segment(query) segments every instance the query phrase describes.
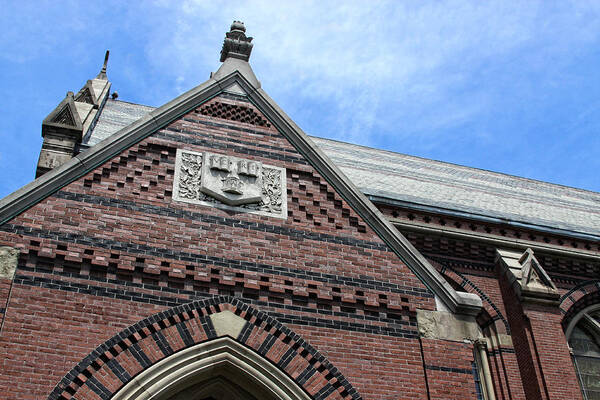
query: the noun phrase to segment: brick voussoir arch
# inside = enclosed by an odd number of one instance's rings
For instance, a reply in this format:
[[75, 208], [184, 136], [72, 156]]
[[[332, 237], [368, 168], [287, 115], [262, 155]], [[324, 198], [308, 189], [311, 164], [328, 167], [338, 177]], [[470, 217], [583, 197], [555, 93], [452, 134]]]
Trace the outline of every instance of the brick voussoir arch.
[[220, 325], [215, 326], [213, 319], [227, 311], [236, 316], [240, 324], [239, 334], [232, 339], [257, 353], [286, 374], [313, 399], [361, 399], [360, 394], [339, 371], [324, 356], [292, 330], [265, 313], [257, 310], [235, 297], [227, 296], [218, 296], [208, 299], [200, 300], [174, 307], [146, 318], [130, 326], [100, 345], [68, 372], [49, 395], [48, 400], [82, 399], [109, 399], [136, 376], [158, 362], [180, 351], [224, 335], [217, 333]]
[[591, 280], [580, 283], [576, 286], [561, 296], [559, 300], [559, 308], [563, 316], [562, 325], [564, 330], [566, 330], [569, 323], [573, 317], [587, 306], [600, 303], [600, 280]]
[[488, 322], [485, 326], [492, 324], [502, 323], [502, 328], [506, 334], [510, 334], [510, 327], [505, 317], [499, 308], [490, 298], [487, 294], [474, 283], [462, 274], [451, 267], [443, 265], [437, 262], [432, 263], [440, 273], [448, 280], [463, 288], [466, 292], [477, 294], [482, 300], [482, 308], [488, 314], [490, 318]]

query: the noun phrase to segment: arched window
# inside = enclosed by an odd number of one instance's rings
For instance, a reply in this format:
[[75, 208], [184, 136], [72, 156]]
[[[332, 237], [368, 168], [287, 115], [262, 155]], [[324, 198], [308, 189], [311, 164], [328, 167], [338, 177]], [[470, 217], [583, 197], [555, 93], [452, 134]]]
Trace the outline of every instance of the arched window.
[[585, 400], [600, 400], [600, 303], [586, 308], [574, 317], [567, 329], [566, 333], [569, 345], [572, 353], [573, 361], [583, 394]]

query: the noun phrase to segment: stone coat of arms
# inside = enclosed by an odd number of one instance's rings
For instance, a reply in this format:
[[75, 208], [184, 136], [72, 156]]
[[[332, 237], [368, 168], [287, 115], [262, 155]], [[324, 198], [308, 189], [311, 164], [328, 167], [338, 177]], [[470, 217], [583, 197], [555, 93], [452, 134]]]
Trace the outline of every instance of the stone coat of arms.
[[233, 156], [208, 152], [200, 153], [180, 149], [177, 153], [173, 196], [175, 200], [212, 206], [285, 218], [287, 217], [286, 194], [286, 178], [285, 169], [264, 164], [259, 161], [245, 159]]

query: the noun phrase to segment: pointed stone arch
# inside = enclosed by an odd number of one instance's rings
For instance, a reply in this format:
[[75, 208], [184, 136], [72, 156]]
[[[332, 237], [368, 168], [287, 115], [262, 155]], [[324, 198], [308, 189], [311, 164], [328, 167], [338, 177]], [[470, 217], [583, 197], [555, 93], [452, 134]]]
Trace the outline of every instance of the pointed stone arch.
[[[141, 398], [166, 399], [179, 391], [217, 378], [246, 380], [249, 390], [260, 395], [268, 394], [275, 400], [336, 399], [362, 399], [359, 394], [338, 369], [313, 347], [298, 335], [275, 319], [234, 297], [218, 296], [181, 305], [151, 316], [125, 329], [95, 349], [69, 372], [51, 392], [49, 399], [132, 399]], [[151, 392], [154, 397], [143, 397]]]
[[251, 351], [230, 336], [224, 336], [186, 348], [160, 361], [129, 381], [125, 386], [112, 396], [112, 400], [126, 400], [151, 399], [162, 400], [215, 398], [225, 394], [224, 400], [246, 398], [260, 400], [310, 400], [311, 398], [297, 383], [282, 371], [269, 363], [256, 352]]

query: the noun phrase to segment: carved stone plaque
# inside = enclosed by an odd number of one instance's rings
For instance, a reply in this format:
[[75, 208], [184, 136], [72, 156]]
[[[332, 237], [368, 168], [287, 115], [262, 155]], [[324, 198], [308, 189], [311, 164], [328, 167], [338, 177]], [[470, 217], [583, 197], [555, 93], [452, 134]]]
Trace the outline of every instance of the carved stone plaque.
[[173, 193], [174, 200], [205, 205], [234, 210], [278, 217], [287, 218], [286, 176], [284, 168], [267, 165], [259, 161], [245, 159], [232, 156], [209, 152], [201, 153], [178, 149], [176, 159], [176, 166]]

